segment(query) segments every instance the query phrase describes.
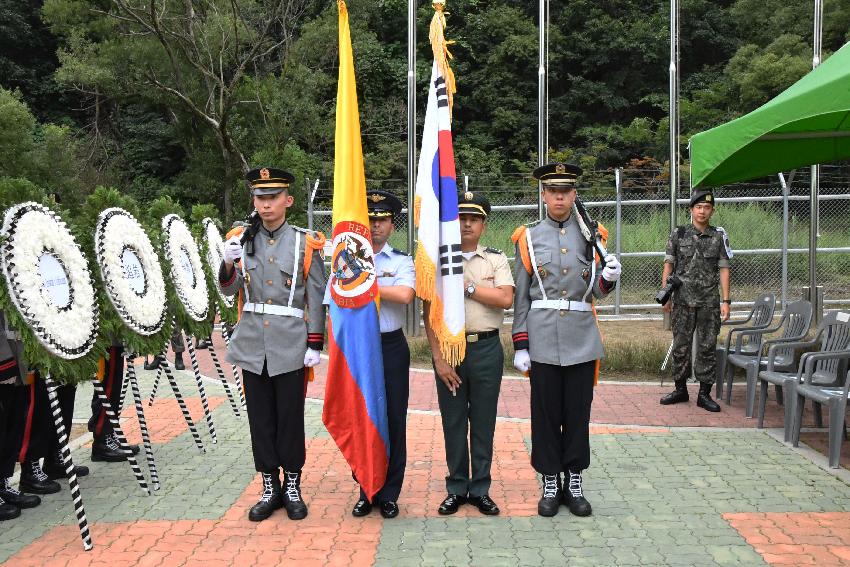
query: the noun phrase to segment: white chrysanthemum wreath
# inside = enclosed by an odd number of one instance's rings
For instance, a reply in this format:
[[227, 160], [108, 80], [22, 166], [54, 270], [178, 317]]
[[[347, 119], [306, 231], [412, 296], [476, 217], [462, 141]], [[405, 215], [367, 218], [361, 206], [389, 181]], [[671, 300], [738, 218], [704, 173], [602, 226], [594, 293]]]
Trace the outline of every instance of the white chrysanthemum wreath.
[[233, 297], [225, 295], [221, 289], [219, 284], [218, 275], [224, 252], [224, 242], [220, 233], [214, 221], [209, 218], [204, 218], [202, 222], [206, 248], [206, 259], [208, 267], [216, 284], [216, 288], [220, 298], [227, 307], [231, 307], [235, 304]]
[[170, 265], [171, 275], [178, 296], [187, 314], [196, 321], [203, 321], [207, 318], [209, 309], [209, 294], [197, 245], [192, 236], [186, 223], [178, 216], [173, 213], [162, 218], [162, 225], [165, 235], [165, 254]]
[[12, 301], [41, 344], [51, 353], [63, 359], [75, 359], [85, 356], [92, 348], [98, 336], [98, 311], [92, 280], [85, 257], [64, 222], [51, 210], [33, 201], [11, 206], [6, 212], [2, 229], [2, 267]]
[[167, 296], [160, 262], [148, 236], [136, 218], [123, 209], [114, 207], [102, 211], [98, 216], [95, 233], [95, 250], [107, 295], [121, 318], [128, 327], [139, 334], [147, 336], [157, 333], [165, 323], [167, 312]]

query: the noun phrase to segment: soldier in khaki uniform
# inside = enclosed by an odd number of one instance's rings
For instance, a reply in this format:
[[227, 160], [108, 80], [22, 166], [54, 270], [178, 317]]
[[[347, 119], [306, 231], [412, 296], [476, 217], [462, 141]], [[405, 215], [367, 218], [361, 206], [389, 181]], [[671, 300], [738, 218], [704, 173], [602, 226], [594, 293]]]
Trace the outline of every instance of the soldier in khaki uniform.
[[693, 338], [696, 333], [697, 352], [693, 371], [700, 384], [697, 406], [711, 412], [720, 412], [720, 406], [710, 396], [716, 370], [716, 343], [721, 323], [730, 317], [730, 279], [728, 238], [722, 228], [708, 225], [714, 210], [714, 195], [708, 190], [694, 190], [689, 203], [692, 216], [692, 224], [675, 228], [668, 239], [662, 278], [662, 287], [666, 286], [669, 277], [674, 273], [682, 283], [664, 307], [665, 312], [672, 310], [673, 347], [672, 352], [675, 389], [659, 401], [663, 406], [688, 401], [687, 380], [690, 376]]
[[[563, 502], [575, 516], [591, 515], [591, 507], [583, 494], [581, 473], [590, 463], [589, 424], [593, 391], [603, 350], [602, 340], [595, 316], [594, 298], [603, 298], [613, 290], [621, 272], [620, 264], [613, 255], [606, 256], [604, 270], [596, 259], [589, 231], [575, 210], [577, 178], [583, 171], [575, 165], [554, 163], [536, 169], [532, 175], [541, 182], [543, 199], [547, 207], [547, 217], [532, 226], [518, 228], [512, 237], [517, 247], [515, 275], [516, 291], [513, 326], [514, 366], [522, 372], [530, 372], [531, 390], [532, 464], [543, 477], [543, 496], [537, 506], [541, 516], [554, 516]], [[598, 229], [603, 236], [608, 233], [601, 225]], [[561, 472], [565, 475], [564, 491], [561, 482]]]
[[[249, 520], [260, 521], [268, 518], [276, 508], [285, 507], [290, 520], [304, 519], [308, 512], [300, 492], [301, 472], [305, 459], [304, 402], [305, 398], [305, 370], [319, 364], [325, 329], [325, 313], [322, 298], [325, 287], [325, 275], [322, 254], [323, 235], [292, 226], [286, 222], [286, 211], [295, 202], [287, 190], [295, 177], [286, 171], [269, 168], [251, 170], [246, 177], [252, 188], [253, 204], [257, 211], [254, 222], [242, 235], [231, 235], [226, 242], [224, 258], [218, 275], [224, 293], [230, 295], [241, 294], [241, 313], [227, 352], [227, 361], [242, 367], [255, 468], [262, 476], [264, 490], [259, 502], [250, 511]], [[282, 495], [279, 468], [284, 470], [286, 486]]]
[[454, 369], [441, 357], [436, 336], [428, 324], [429, 318], [425, 316], [427, 334], [433, 354], [448, 469], [446, 480], [447, 495], [437, 511], [443, 515], [454, 514], [465, 501], [474, 505], [485, 515], [499, 514], [499, 508], [489, 495], [497, 405], [503, 371], [504, 353], [499, 334], [504, 318], [504, 312], [513, 302], [514, 282], [506, 255], [497, 249], [482, 247], [479, 243], [491, 205], [483, 194], [467, 192], [458, 197], [465, 290], [466, 355], [462, 363]]

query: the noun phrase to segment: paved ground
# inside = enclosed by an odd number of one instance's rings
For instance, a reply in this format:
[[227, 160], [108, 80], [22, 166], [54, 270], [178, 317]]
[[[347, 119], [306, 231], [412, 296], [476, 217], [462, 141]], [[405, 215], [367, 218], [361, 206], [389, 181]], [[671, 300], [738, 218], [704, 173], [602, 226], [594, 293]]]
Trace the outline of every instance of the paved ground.
[[[165, 382], [153, 407], [145, 406], [162, 487], [151, 496], [143, 495], [126, 464], [89, 463], [87, 444], [73, 451], [74, 459], [93, 468], [80, 482], [96, 548], [83, 553], [67, 490], [45, 498], [43, 505], [0, 527], [0, 563], [16, 566], [78, 566], [277, 565], [293, 559], [300, 565], [487, 565], [806, 565], [850, 565], [850, 486], [838, 475], [823, 469], [820, 456], [790, 448], [776, 439], [776, 430], [758, 430], [743, 415], [740, 390], [721, 414], [708, 414], [691, 404], [661, 409], [656, 400], [667, 389], [653, 385], [599, 384], [594, 401], [591, 469], [585, 475], [587, 493], [595, 509], [592, 518], [575, 518], [563, 508], [555, 519], [537, 517], [538, 482], [529, 464], [528, 382], [518, 378], [503, 381], [491, 494], [503, 510], [498, 518], [483, 517], [470, 506], [448, 519], [435, 513], [444, 495], [443, 440], [431, 375], [412, 371], [411, 410], [408, 427], [408, 465], [399, 518], [383, 521], [377, 513], [362, 520], [349, 516], [357, 494], [346, 464], [321, 424], [322, 371], [308, 390], [307, 421], [308, 454], [303, 490], [311, 512], [303, 522], [290, 522], [282, 511], [260, 524], [249, 523], [245, 515], [259, 493], [259, 483], [252, 469], [246, 419], [235, 416], [220, 385], [207, 382], [219, 443], [212, 444], [191, 374], [181, 372], [179, 381], [206, 446], [206, 454], [198, 451]], [[130, 403], [123, 413], [130, 441], [141, 442], [134, 409]], [[85, 419], [91, 389], [84, 385], [78, 393], [76, 419]], [[143, 396], [151, 390], [154, 373], [140, 372]], [[769, 426], [781, 424], [781, 412], [771, 400]], [[216, 375], [203, 350], [199, 355], [205, 375]], [[817, 431], [806, 438], [816, 446], [826, 435]]]

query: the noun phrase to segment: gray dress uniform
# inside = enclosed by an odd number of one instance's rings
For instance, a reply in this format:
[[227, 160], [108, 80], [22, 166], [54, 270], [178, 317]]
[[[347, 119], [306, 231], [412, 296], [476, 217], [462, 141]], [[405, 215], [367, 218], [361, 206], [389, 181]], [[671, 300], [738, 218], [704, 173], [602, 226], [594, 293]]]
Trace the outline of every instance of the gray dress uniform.
[[[227, 361], [242, 367], [253, 450], [256, 471], [275, 474], [280, 466], [286, 471], [301, 471], [305, 460], [304, 395], [305, 390], [304, 359], [307, 348], [322, 350], [325, 325], [325, 310], [322, 300], [325, 287], [325, 273], [321, 253], [306, 246], [308, 231], [285, 223], [272, 233], [261, 227], [254, 238], [252, 254], [246, 253], [247, 243], [243, 248], [243, 258], [228, 275], [223, 261], [219, 275], [223, 293], [233, 296], [242, 290], [245, 302], [238, 323], [233, 332], [227, 354]], [[312, 254], [309, 272], [304, 274], [304, 256], [307, 252]]]
[[[602, 280], [600, 265], [594, 261], [593, 249], [583, 236], [573, 213], [566, 221], [558, 221], [548, 217], [528, 228], [518, 237], [515, 273], [516, 289], [513, 328], [514, 350], [528, 349], [530, 358], [532, 449], [532, 466], [543, 475], [558, 475], [562, 472], [578, 472], [588, 468], [590, 461], [589, 434], [590, 414], [598, 361], [603, 357], [603, 344], [591, 301], [607, 296], [616, 285]], [[527, 255], [532, 272], [528, 271], [522, 259], [523, 249], [527, 249]]]
[[240, 289], [248, 290], [240, 319], [233, 333], [226, 360], [256, 374], [262, 373], [265, 365], [269, 375], [274, 376], [302, 369], [309, 338], [321, 349], [325, 330], [325, 310], [322, 300], [326, 284], [323, 260], [319, 251], [314, 249], [309, 274], [302, 274], [308, 231], [285, 223], [272, 234], [261, 228], [254, 240], [254, 255], [243, 255], [242, 267], [237, 267], [230, 276], [220, 274], [223, 292], [227, 295], [236, 295]]

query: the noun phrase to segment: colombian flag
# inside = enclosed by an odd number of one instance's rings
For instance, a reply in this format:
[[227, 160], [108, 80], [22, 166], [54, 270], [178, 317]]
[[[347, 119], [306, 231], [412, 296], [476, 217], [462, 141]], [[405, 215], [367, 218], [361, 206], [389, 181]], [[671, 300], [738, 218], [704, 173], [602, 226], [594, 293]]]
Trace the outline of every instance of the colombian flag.
[[333, 207], [333, 248], [330, 279], [331, 299], [329, 310], [329, 363], [323, 417], [324, 424], [345, 457], [363, 490], [371, 500], [384, 484], [388, 466], [389, 444], [386, 402], [379, 324], [377, 312], [378, 288], [366, 201], [366, 191], [354, 68], [347, 9], [344, 0], [338, 0], [339, 18], [339, 66], [336, 119]]

